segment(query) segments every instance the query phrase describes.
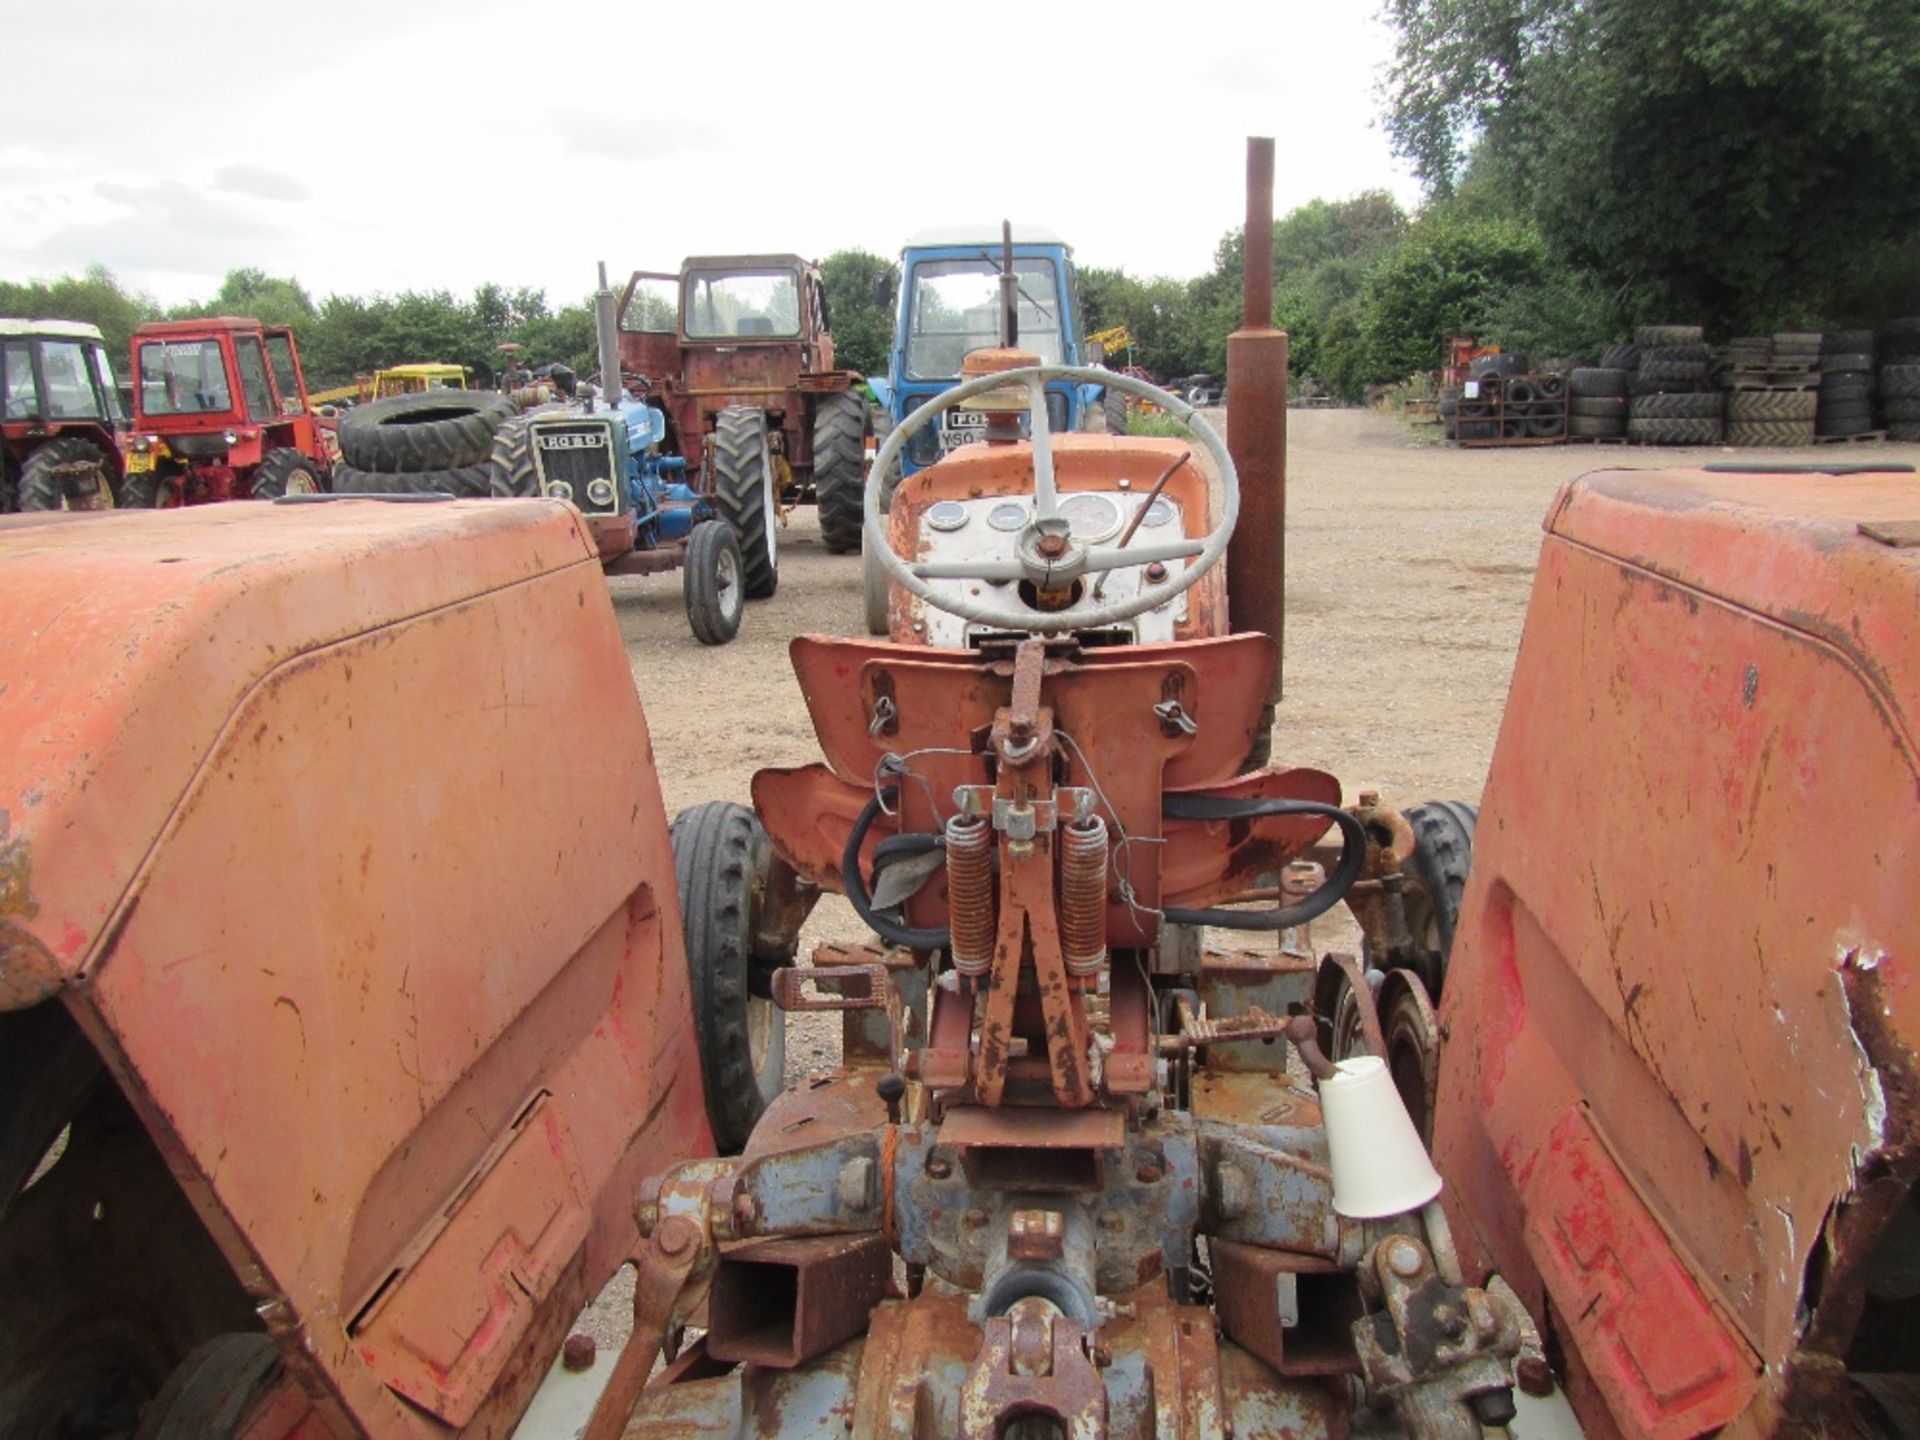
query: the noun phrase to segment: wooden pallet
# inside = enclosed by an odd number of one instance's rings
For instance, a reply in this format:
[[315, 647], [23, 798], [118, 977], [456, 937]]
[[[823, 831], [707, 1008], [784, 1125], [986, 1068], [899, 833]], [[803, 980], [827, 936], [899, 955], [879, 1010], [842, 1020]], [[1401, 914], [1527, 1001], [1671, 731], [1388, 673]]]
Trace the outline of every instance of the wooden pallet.
[[1880, 443], [1886, 440], [1887, 434], [1886, 430], [1872, 430], [1852, 435], [1815, 435], [1813, 444], [1822, 445], [1854, 444], [1861, 443]]
[[1816, 375], [1810, 375], [1801, 380], [1789, 375], [1784, 378], [1781, 371], [1743, 373], [1735, 372], [1728, 378], [1725, 388], [1738, 391], [1801, 392], [1818, 388], [1820, 378]]
[[1550, 436], [1522, 436], [1464, 440], [1455, 440], [1455, 444], [1462, 448], [1490, 448], [1559, 445], [1568, 443], [1569, 436], [1562, 434]]
[[1614, 436], [1599, 436], [1567, 435], [1566, 440], [1568, 444], [1603, 445], [1626, 445], [1628, 441], [1626, 435]]

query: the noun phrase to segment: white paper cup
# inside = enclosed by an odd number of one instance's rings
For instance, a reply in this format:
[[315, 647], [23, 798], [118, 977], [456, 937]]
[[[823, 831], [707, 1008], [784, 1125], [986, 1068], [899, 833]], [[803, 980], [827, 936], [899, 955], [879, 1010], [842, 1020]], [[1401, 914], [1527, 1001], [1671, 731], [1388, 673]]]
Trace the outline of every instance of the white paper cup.
[[1340, 1061], [1335, 1075], [1318, 1083], [1333, 1175], [1333, 1206], [1337, 1213], [1352, 1219], [1380, 1218], [1415, 1211], [1438, 1195], [1443, 1184], [1395, 1087], [1385, 1061], [1372, 1055]]

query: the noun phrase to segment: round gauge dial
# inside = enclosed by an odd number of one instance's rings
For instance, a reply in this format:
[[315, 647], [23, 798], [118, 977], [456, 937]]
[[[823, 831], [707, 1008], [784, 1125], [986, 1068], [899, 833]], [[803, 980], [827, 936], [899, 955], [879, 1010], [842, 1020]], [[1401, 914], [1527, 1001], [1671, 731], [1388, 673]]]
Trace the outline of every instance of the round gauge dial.
[[1152, 501], [1142, 522], [1144, 527], [1157, 528], [1166, 525], [1175, 518], [1175, 507], [1162, 495]]
[[1122, 515], [1118, 503], [1107, 495], [1095, 493], [1081, 493], [1066, 496], [1060, 506], [1061, 513], [1068, 520], [1073, 538], [1083, 543], [1097, 543], [1108, 539], [1118, 531], [1122, 522]]
[[965, 506], [958, 501], [944, 500], [934, 504], [927, 512], [927, 524], [934, 530], [944, 532], [957, 531], [967, 523], [968, 516]]
[[988, 513], [987, 522], [992, 529], [1009, 532], [1021, 529], [1027, 522], [1029, 511], [1025, 502], [1009, 500], [995, 504]]

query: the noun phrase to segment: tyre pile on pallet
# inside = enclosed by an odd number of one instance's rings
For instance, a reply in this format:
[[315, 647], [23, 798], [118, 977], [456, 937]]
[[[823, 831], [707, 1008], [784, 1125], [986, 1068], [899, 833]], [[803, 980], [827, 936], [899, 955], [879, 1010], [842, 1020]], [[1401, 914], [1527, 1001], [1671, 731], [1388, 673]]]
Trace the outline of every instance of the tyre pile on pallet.
[[1535, 443], [1565, 438], [1568, 418], [1568, 389], [1565, 374], [1533, 369], [1524, 351], [1477, 358], [1468, 372], [1473, 394], [1453, 390], [1442, 396], [1438, 407], [1445, 438], [1467, 444]]
[[1790, 447], [1810, 445], [1814, 440], [1819, 398], [1823, 337], [1817, 333], [1785, 332], [1766, 337], [1746, 337], [1732, 341], [1727, 348], [1724, 381], [1727, 388], [1727, 443], [1742, 447]]
[[1627, 432], [1630, 385], [1638, 362], [1638, 350], [1634, 344], [1612, 346], [1601, 356], [1599, 365], [1574, 367], [1568, 374], [1569, 406], [1568, 435], [1573, 438], [1592, 440], [1623, 440]]
[[1920, 440], [1920, 317], [1891, 321], [1882, 335], [1879, 353], [1879, 390], [1887, 423], [1887, 439], [1912, 443]]
[[461, 497], [484, 497], [490, 493], [493, 470], [491, 460], [497, 431], [515, 412], [510, 398], [490, 391], [434, 390], [393, 396], [347, 410], [339, 423], [338, 439], [344, 462], [333, 467], [334, 493], [441, 493]]
[[1724, 397], [1712, 386], [1711, 357], [1701, 326], [1641, 326], [1635, 333], [1636, 364], [1628, 385], [1627, 438], [1643, 443], [1673, 445], [1712, 445], [1722, 443], [1727, 429]]
[[1849, 438], [1870, 434], [1874, 429], [1874, 333], [1867, 330], [1829, 332], [1824, 338], [1819, 361], [1820, 379], [1815, 433], [1822, 438]]

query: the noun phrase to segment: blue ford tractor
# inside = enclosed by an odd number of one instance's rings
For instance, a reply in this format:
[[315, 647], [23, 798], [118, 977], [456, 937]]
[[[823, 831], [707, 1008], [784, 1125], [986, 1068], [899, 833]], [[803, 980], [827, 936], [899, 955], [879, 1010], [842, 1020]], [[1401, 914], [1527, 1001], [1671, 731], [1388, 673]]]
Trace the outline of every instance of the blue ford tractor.
[[[495, 435], [491, 469], [492, 493], [497, 496], [543, 496], [567, 501], [578, 509], [594, 537], [607, 575], [650, 574], [682, 568], [689, 625], [702, 644], [725, 644], [738, 632], [745, 594], [740, 543], [733, 527], [720, 517], [709, 496], [688, 485], [686, 458], [661, 452], [667, 436], [666, 415], [616, 384], [612, 394], [587, 394], [579, 404], [537, 411], [502, 425]], [[613, 298], [603, 268], [595, 315], [601, 333], [602, 375], [619, 376], [613, 332]]]
[[[1036, 226], [975, 224], [928, 229], [908, 239], [897, 267], [882, 276], [876, 298], [884, 306], [897, 304], [887, 375], [867, 381], [879, 409], [874, 426], [876, 441], [883, 442], [892, 428], [939, 393], [960, 383], [962, 359], [971, 351], [1014, 341], [1050, 366], [1086, 366], [1103, 357], [1089, 352], [1070, 246], [1055, 233]], [[959, 407], [917, 432], [904, 448], [899, 465], [883, 481], [886, 499], [901, 478], [928, 467], [953, 449], [986, 439], [986, 414]], [[1054, 432], [1083, 429], [1108, 392], [1100, 385], [1055, 381], [1047, 386], [1048, 422]], [[866, 566], [867, 618], [870, 633], [886, 634], [885, 583], [871, 561]], [[1002, 283], [1009, 266], [1014, 284]]]

